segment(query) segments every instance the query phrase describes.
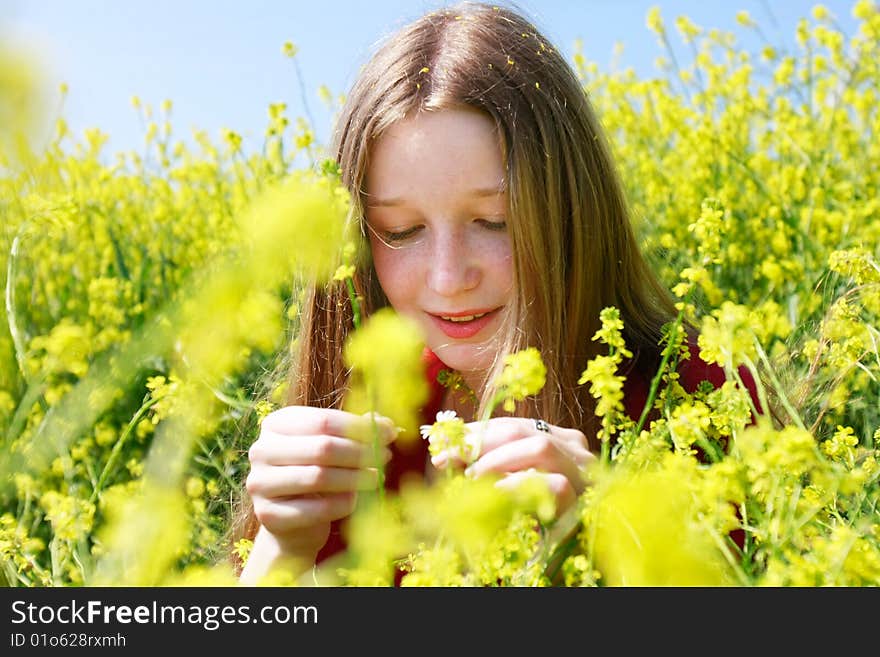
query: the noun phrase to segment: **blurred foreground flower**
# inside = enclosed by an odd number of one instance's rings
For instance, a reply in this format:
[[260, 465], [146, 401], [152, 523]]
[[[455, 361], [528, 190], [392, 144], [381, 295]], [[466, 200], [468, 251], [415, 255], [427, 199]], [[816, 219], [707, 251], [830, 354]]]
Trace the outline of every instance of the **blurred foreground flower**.
[[607, 474], [599, 483], [591, 504], [585, 513], [582, 536], [608, 586], [712, 586], [735, 585], [737, 581], [707, 522], [701, 520], [694, 494], [695, 474], [686, 468], [670, 467], [651, 471], [620, 471]]
[[398, 315], [388, 307], [376, 312], [365, 321], [364, 325], [350, 336], [344, 348], [345, 364], [352, 369], [352, 386], [345, 399], [344, 409], [359, 414], [373, 411], [393, 420], [397, 425], [405, 430], [400, 437], [405, 440], [414, 440], [417, 435], [419, 410], [428, 398], [428, 387], [425, 378], [422, 357], [424, 342], [419, 328], [413, 321]]

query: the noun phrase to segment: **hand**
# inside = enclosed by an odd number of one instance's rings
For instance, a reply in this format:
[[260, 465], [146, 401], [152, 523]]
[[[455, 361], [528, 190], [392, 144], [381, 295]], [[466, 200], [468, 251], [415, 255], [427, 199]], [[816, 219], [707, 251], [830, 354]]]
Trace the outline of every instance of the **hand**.
[[[586, 487], [585, 471], [597, 458], [588, 448], [587, 439], [581, 431], [550, 425], [550, 433], [537, 430], [535, 420], [515, 417], [490, 418], [487, 423], [475, 422], [466, 424], [469, 431], [481, 435], [480, 450], [477, 459], [465, 470], [468, 476], [481, 476], [491, 473], [501, 476], [496, 486], [509, 489], [518, 486], [526, 476], [534, 476], [533, 470], [544, 479], [556, 499], [557, 516], [572, 505]], [[443, 468], [454, 464], [445, 451], [431, 459], [435, 467]]]
[[381, 446], [380, 458], [386, 463], [391, 454], [387, 446], [397, 436], [394, 424], [387, 418], [356, 415], [345, 411], [291, 405], [269, 414], [262, 420], [260, 434], [249, 450], [251, 469], [246, 481], [246, 488], [252, 500], [255, 515], [261, 526], [241, 578], [254, 580], [256, 574], [267, 572], [272, 563], [284, 559], [293, 559], [312, 564], [329, 535], [331, 522], [350, 515], [355, 507], [357, 491], [375, 488], [379, 481], [372, 444], [377, 429]]

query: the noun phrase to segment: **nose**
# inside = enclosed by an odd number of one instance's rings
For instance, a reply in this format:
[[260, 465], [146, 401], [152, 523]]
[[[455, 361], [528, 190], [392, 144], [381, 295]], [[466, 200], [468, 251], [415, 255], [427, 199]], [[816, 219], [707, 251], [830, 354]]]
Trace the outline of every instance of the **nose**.
[[473, 289], [479, 284], [480, 276], [478, 261], [478, 256], [466, 241], [465, 236], [458, 232], [452, 232], [445, 234], [437, 235], [432, 248], [427, 256], [429, 260], [427, 264], [427, 285], [432, 291], [441, 296], [451, 297]]

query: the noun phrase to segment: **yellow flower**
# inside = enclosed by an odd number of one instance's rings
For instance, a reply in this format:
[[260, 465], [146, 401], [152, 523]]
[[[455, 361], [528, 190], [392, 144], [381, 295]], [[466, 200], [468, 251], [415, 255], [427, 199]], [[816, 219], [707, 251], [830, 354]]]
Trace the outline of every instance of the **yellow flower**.
[[720, 263], [721, 243], [721, 238], [724, 228], [724, 213], [716, 199], [709, 198], [702, 201], [701, 208], [701, 213], [697, 220], [688, 226], [688, 230], [692, 231], [698, 242], [698, 251], [702, 256], [702, 264]]
[[646, 26], [652, 31], [661, 36], [665, 31], [665, 29], [659, 7], [653, 5], [649, 10], [646, 16]]
[[276, 405], [270, 401], [266, 400], [259, 400], [255, 405], [254, 410], [257, 416], [260, 421], [276, 409]]
[[383, 308], [368, 318], [362, 327], [351, 334], [344, 345], [344, 358], [346, 365], [352, 369], [352, 386], [345, 399], [344, 408], [355, 413], [374, 411], [392, 420], [405, 431], [401, 438], [414, 438], [419, 425], [418, 418], [419, 409], [427, 399], [428, 391], [422, 360], [424, 344], [420, 329], [412, 320], [398, 315], [390, 308]]
[[620, 317], [619, 309], [615, 307], [607, 307], [600, 310], [600, 316], [601, 328], [596, 332], [592, 338], [593, 341], [600, 341], [612, 348], [614, 352], [619, 354], [624, 357], [631, 357], [632, 355], [626, 348], [622, 333], [624, 326], [623, 322]]
[[504, 358], [504, 367], [496, 382], [498, 389], [498, 394], [503, 400], [503, 408], [510, 413], [515, 410], [515, 402], [524, 400], [528, 396], [537, 394], [543, 387], [546, 381], [546, 369], [539, 351], [533, 346], [512, 354], [507, 354]]
[[[609, 355], [598, 355], [589, 361], [578, 381], [579, 386], [590, 382], [590, 392], [598, 401], [595, 412], [597, 416], [611, 419], [612, 415], [623, 411], [623, 389], [625, 378], [617, 375], [618, 367], [624, 357], [632, 357], [631, 352], [627, 349], [622, 336], [623, 323], [620, 317], [618, 308], [606, 307], [600, 313], [601, 327], [592, 338], [595, 341], [600, 341], [609, 346]], [[600, 435], [603, 440], [609, 440], [613, 427], [603, 425], [603, 430]]]
[[744, 27], [754, 27], [756, 24], [750, 15], [748, 11], [743, 10], [736, 13], [736, 20], [738, 24]]
[[479, 454], [479, 446], [478, 437], [470, 434], [462, 418], [457, 417], [456, 411], [445, 410], [437, 412], [435, 422], [430, 425], [421, 425], [420, 430], [422, 438], [429, 441], [429, 453], [433, 456], [449, 450], [451, 458], [456, 458], [467, 464], [476, 459]]
[[95, 506], [87, 501], [53, 491], [48, 491], [40, 499], [40, 504], [45, 510], [47, 519], [51, 522], [53, 531], [56, 537], [63, 540], [78, 541], [86, 537], [91, 531], [95, 512]]
[[871, 0], [858, 0], [853, 7], [851, 12], [854, 17], [864, 21], [871, 19], [878, 11], [875, 3]]
[[599, 355], [589, 361], [586, 369], [582, 374], [578, 382], [582, 385], [590, 382], [590, 392], [598, 401], [595, 414], [600, 417], [608, 415], [615, 411], [623, 411], [623, 391], [624, 379], [617, 375], [618, 360], [610, 356]]
[[241, 218], [242, 231], [249, 239], [250, 252], [249, 257], [250, 269], [249, 274], [255, 282], [265, 285], [290, 275], [292, 265], [320, 280], [326, 280], [334, 273], [340, 250], [346, 241], [348, 200], [347, 192], [327, 178], [311, 179], [305, 175], [293, 176], [263, 194]]
[[188, 497], [193, 498], [199, 498], [205, 493], [205, 486], [204, 481], [200, 478], [195, 476], [187, 478], [185, 486], [185, 492]]
[[355, 265], [340, 265], [336, 270], [333, 276], [333, 280], [338, 281], [343, 281], [354, 276], [355, 270]]
[[441, 546], [428, 550], [423, 542], [416, 553], [409, 555], [407, 566], [408, 573], [402, 577], [401, 587], [412, 587], [437, 586], [448, 587], [465, 585], [466, 579], [462, 573], [464, 566], [461, 556], [457, 551], [449, 547]]
[[757, 359], [757, 353], [754, 342], [755, 335], [748, 309], [743, 306], [727, 301], [711, 315], [703, 319], [698, 342], [701, 358], [708, 363], [717, 363], [723, 367], [734, 368], [742, 364], [748, 359]]
[[820, 21], [829, 20], [831, 16], [828, 8], [820, 4], [813, 7], [811, 12], [815, 20]]
[[830, 269], [844, 276], [852, 277], [857, 285], [872, 283], [880, 283], [880, 267], [867, 249], [863, 248], [833, 251], [829, 256], [828, 263]]
[[696, 474], [691, 469], [686, 476], [675, 467], [657, 471], [621, 473], [602, 480], [598, 485], [595, 503], [584, 512], [584, 538], [606, 585], [611, 586], [722, 586], [736, 583], [723, 554], [700, 519], [690, 486]]
[[686, 402], [681, 404], [674, 409], [668, 425], [674, 441], [678, 448], [687, 451], [695, 444], [705, 437], [711, 423], [710, 410], [703, 402]]

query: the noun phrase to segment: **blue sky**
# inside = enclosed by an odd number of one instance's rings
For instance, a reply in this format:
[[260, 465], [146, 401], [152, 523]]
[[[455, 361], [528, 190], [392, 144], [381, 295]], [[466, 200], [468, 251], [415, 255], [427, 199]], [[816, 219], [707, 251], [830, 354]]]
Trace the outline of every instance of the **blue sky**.
[[[447, 2], [422, 0], [324, 1], [239, 0], [0, 0], [0, 39], [20, 49], [25, 48], [40, 62], [50, 102], [60, 81], [70, 88], [63, 114], [75, 134], [90, 126], [110, 134], [109, 151], [141, 149], [145, 129], [129, 102], [133, 94], [157, 108], [166, 98], [173, 102], [172, 124], [177, 138], [188, 138], [192, 128], [200, 128], [215, 138], [224, 127], [239, 131], [251, 147], [261, 143], [269, 103], [287, 102], [290, 117], [305, 116], [304, 97], [314, 118], [319, 139], [328, 135], [332, 118], [317, 96], [318, 85], [326, 85], [336, 94], [344, 92], [374, 44], [395, 27]], [[567, 0], [519, 0], [518, 5], [569, 58], [577, 38], [582, 40], [585, 57], [608, 69], [615, 43], [623, 43], [620, 66], [631, 66], [641, 75], [652, 74], [654, 58], [663, 53], [644, 23], [649, 8], [658, 5], [669, 25], [682, 13], [702, 27], [716, 27], [742, 34], [744, 45], [758, 46], [735, 22], [736, 11], [748, 10], [773, 43], [792, 49], [795, 23], [817, 3], [800, 0]], [[824, 1], [849, 35], [854, 31], [850, 1]], [[296, 43], [305, 94], [301, 93], [293, 61], [280, 54], [284, 41]]]

